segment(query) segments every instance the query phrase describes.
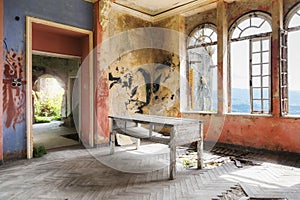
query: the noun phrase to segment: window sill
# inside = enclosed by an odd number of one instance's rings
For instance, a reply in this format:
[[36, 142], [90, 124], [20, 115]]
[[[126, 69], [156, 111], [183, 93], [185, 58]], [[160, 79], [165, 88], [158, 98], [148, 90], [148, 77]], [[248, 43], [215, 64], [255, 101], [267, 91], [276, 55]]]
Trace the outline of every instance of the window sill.
[[270, 114], [257, 114], [243, 113], [228, 113], [224, 114], [227, 115], [231, 116], [229, 115], [236, 116], [246, 116], [261, 117], [271, 117], [274, 115]]
[[300, 118], [300, 115], [284, 115], [286, 116], [281, 116], [284, 118]]
[[214, 115], [218, 113], [216, 112], [212, 112], [198, 111], [181, 111], [181, 113], [188, 114], [206, 114], [204, 115], [210, 114]]

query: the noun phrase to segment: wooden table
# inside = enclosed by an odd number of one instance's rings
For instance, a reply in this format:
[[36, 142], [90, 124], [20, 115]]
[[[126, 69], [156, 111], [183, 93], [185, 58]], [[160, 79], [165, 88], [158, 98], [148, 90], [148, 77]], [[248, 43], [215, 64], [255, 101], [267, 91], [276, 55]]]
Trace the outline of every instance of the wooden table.
[[[197, 142], [197, 154], [198, 158], [197, 165], [198, 170], [203, 168], [203, 121], [199, 120], [190, 119], [182, 118], [175, 118], [160, 116], [149, 115], [135, 114], [137, 115], [121, 116], [108, 116], [111, 120], [110, 141], [110, 150], [112, 155], [115, 150], [115, 134], [117, 133], [137, 138], [137, 148], [139, 148], [140, 143], [140, 139], [148, 139], [151, 141], [159, 143], [168, 144], [170, 149], [170, 179], [174, 179], [176, 175], [176, 147], [181, 145], [188, 144], [193, 142]], [[154, 131], [154, 126], [162, 126], [170, 128], [170, 136], [165, 136], [159, 133]]]

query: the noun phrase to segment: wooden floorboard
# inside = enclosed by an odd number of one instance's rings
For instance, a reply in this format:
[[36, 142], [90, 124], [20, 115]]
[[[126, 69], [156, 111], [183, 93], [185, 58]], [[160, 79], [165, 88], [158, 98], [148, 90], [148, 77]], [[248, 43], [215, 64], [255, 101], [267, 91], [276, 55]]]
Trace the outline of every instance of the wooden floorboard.
[[[178, 171], [176, 180], [169, 180], [169, 172], [168, 165], [163, 168], [145, 173], [128, 173], [116, 170], [105, 165], [95, 158], [92, 153], [79, 146], [49, 152], [45, 157], [29, 160], [21, 160], [6, 163], [0, 167], [0, 199], [20, 199], [24, 200], [28, 199], [32, 200], [39, 199], [56, 199], [69, 200], [77, 199], [84, 200], [105, 199], [122, 200], [126, 199], [130, 200], [135, 199], [155, 200], [194, 199], [200, 200], [217, 199], [232, 187], [238, 184], [242, 186], [249, 197], [286, 197], [290, 200], [300, 198], [300, 169], [296, 167], [280, 165], [273, 163], [263, 163], [257, 166], [246, 165], [241, 168], [236, 167], [232, 161], [212, 169], [197, 170], [193, 169], [188, 170], [184, 168], [178, 162]], [[168, 159], [167, 152], [162, 152], [162, 154], [138, 161], [134, 163], [125, 162], [124, 169], [128, 168], [133, 164], [139, 167], [146, 167], [153, 164], [159, 158], [164, 159]], [[116, 158], [113, 163], [119, 163]]]

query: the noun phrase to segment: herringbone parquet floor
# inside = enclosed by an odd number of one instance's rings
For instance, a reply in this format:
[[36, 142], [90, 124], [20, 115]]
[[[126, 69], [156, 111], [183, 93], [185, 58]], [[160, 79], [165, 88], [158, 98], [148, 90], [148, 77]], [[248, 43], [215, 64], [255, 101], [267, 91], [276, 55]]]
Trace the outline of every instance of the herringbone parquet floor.
[[[105, 165], [93, 156], [94, 154], [78, 145], [71, 147], [49, 152], [45, 157], [29, 160], [22, 160], [4, 163], [0, 168], [0, 200], [18, 199], [23, 200], [53, 199], [70, 200], [77, 199], [84, 200], [105, 199], [122, 200], [126, 199], [131, 200], [155, 199], [159, 200], [192, 199], [203, 200], [218, 199], [232, 187], [238, 184], [242, 186], [248, 197], [255, 197], [276, 198], [283, 197], [298, 200], [300, 199], [300, 169], [296, 167], [287, 166], [266, 162], [260, 162], [260, 164], [254, 166], [246, 165], [239, 169], [234, 162], [228, 162], [218, 167], [211, 169], [198, 170], [181, 168], [178, 162], [178, 171], [176, 180], [169, 180], [168, 164], [161, 168], [154, 165], [155, 170], [146, 172], [134, 173], [128, 173], [116, 170]], [[158, 157], [154, 157], [140, 161], [134, 160], [126, 160], [130, 163], [137, 168], [153, 164]], [[168, 158], [164, 155], [169, 152], [162, 151], [162, 159]], [[123, 159], [120, 157], [111, 157], [112, 160]], [[207, 152], [206, 156], [208, 159], [211, 153]], [[122, 154], [125, 161], [127, 154]]]

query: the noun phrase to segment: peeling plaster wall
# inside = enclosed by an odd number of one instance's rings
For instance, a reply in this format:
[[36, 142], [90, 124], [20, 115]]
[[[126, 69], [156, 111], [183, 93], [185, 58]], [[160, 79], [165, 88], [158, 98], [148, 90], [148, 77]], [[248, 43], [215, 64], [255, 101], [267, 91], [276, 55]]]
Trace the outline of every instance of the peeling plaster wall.
[[[113, 114], [130, 114], [137, 113], [161, 115], [178, 116], [179, 112], [179, 90], [178, 92], [179, 81], [178, 77], [179, 71], [179, 62], [178, 55], [174, 54], [174, 52], [169, 52], [159, 49], [153, 49], [137, 49], [120, 56], [114, 63], [110, 65], [108, 71], [110, 99], [110, 112]], [[149, 27], [151, 24], [142, 20], [133, 17], [125, 14], [116, 13], [112, 12], [110, 17], [112, 26], [110, 26], [109, 31], [110, 38], [127, 30], [133, 31], [137, 28]], [[129, 49], [135, 49], [134, 44], [142, 41], [136, 41], [136, 38], [130, 38], [131, 35], [125, 35], [125, 39], [121, 41], [126, 43]], [[178, 29], [178, 23], [176, 17], [175, 19], [167, 20], [157, 27], [171, 27], [175, 25], [175, 30]], [[161, 43], [174, 40], [167, 40], [168, 35], [161, 39]], [[152, 40], [152, 38], [144, 38], [144, 40]]]
[[[295, 152], [300, 153], [300, 136], [299, 132], [300, 128], [300, 118], [287, 118], [281, 117], [276, 114], [272, 116], [258, 116], [222, 114], [214, 115], [190, 113], [182, 113], [183, 117], [193, 118], [206, 120], [204, 128], [205, 138], [206, 141], [215, 141], [223, 143], [239, 145], [247, 147], [251, 147], [276, 151]], [[226, 7], [227, 18], [229, 27], [234, 21], [245, 13], [254, 10], [259, 10], [271, 14], [272, 12], [272, 1], [262, 0], [245, 1], [247, 0], [228, 4]], [[185, 30], [188, 34], [196, 25], [206, 22], [215, 23], [214, 15], [215, 11], [214, 10], [186, 18]], [[300, 1], [292, 0], [283, 0], [283, 11], [285, 15], [295, 4], [295, 3]], [[273, 69], [277, 69], [278, 67], [274, 59], [272, 66]], [[273, 86], [273, 94], [274, 96], [279, 90]], [[276, 53], [278, 47], [273, 45], [272, 51]], [[273, 79], [273, 81], [278, 81], [278, 74]], [[274, 100], [275, 106], [279, 106], [279, 104]], [[278, 41], [273, 39], [273, 44]], [[277, 55], [273, 55], [275, 60]]]
[[[52, 21], [85, 29], [92, 30], [93, 28], [93, 4], [79, 0], [70, 0], [66, 1], [62, 0], [46, 0], [42, 1], [36, 0], [28, 0], [24, 1], [12, 0], [4, 0], [4, 24], [3, 28], [4, 32], [4, 58], [3, 95], [3, 107], [4, 114], [3, 125], [3, 149], [4, 159], [8, 159], [26, 157], [25, 105], [25, 34], [25, 24], [26, 16], [30, 16]], [[18, 87], [11, 87], [11, 78], [21, 78], [22, 82], [22, 86]]]
[[230, 3], [232, 4], [228, 4], [227, 10], [228, 9], [227, 15], [228, 17], [227, 21], [228, 20], [229, 27], [236, 19], [245, 14], [251, 11], [255, 11], [255, 10], [259, 11], [263, 11], [269, 13], [270, 13], [272, 4], [272, 1], [266, 0], [252, 0], [250, 1], [246, 0], [241, 0], [241, 1]]
[[[112, 10], [109, 15], [109, 25], [104, 29], [98, 25], [97, 32], [97, 40], [98, 46], [102, 41], [106, 42], [122, 36], [119, 42], [123, 45], [110, 47], [110, 51], [117, 51], [122, 53], [106, 68], [102, 66], [98, 67], [96, 88], [97, 90], [97, 113], [102, 113], [101, 115], [97, 114], [99, 136], [97, 142], [100, 143], [108, 139], [108, 123], [103, 123], [108, 114], [130, 114], [137, 113], [172, 116], [180, 116], [179, 105], [179, 67], [178, 44], [174, 43], [176, 51], [171, 52], [161, 49], [151, 48], [141, 49], [137, 49], [135, 45], [146, 40], [151, 44], [152, 38], [144, 38], [140, 42], [134, 36], [136, 28], [144, 28], [156, 26], [160, 27], [171, 28], [178, 31], [178, 17], [172, 18], [155, 25], [135, 17]], [[170, 39], [165, 34], [164, 38], [160, 38], [161, 43], [172, 42], [177, 38]], [[134, 34], [126, 34], [126, 31], [132, 31]], [[110, 52], [98, 52], [103, 55]], [[103, 112], [108, 107], [109, 113]], [[109, 95], [105, 96], [107, 87]]]
[[[177, 116], [179, 115], [179, 95], [178, 82], [179, 66], [178, 57], [166, 51], [149, 49], [144, 49], [127, 54], [123, 56], [109, 67], [109, 81], [111, 113], [122, 115], [138, 113], [158, 115]], [[154, 59], [150, 56], [152, 55], [156, 58]], [[148, 57], [143, 55], [151, 55]]]
[[208, 23], [216, 25], [217, 23], [217, 10], [215, 9], [207, 11], [191, 16], [186, 18], [185, 21], [185, 26], [186, 34], [188, 35], [199, 25], [206, 23]]

